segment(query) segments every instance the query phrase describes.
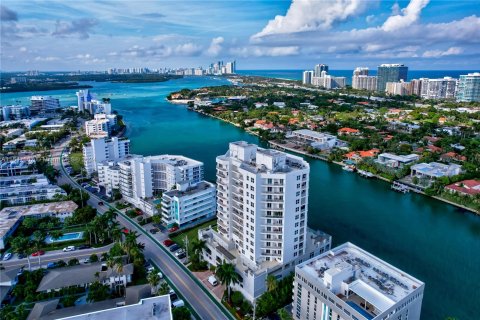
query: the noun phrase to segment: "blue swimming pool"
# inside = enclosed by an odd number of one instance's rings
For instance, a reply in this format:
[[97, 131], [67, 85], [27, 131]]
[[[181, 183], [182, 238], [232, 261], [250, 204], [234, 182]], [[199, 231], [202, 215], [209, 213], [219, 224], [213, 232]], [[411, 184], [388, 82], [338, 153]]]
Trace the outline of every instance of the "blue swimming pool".
[[75, 240], [79, 240], [83, 238], [83, 232], [73, 232], [71, 233], [66, 233], [62, 236], [60, 238], [54, 239], [49, 235], [46, 237], [45, 242], [48, 243], [52, 243], [68, 241]]

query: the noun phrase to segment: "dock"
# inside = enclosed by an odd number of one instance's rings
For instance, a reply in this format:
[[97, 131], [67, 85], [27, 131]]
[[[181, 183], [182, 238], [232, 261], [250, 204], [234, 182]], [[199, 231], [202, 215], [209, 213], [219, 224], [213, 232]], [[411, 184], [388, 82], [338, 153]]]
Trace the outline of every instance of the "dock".
[[361, 170], [357, 170], [358, 174], [363, 177], [367, 178], [371, 178], [375, 176], [373, 173], [367, 171]]
[[391, 186], [391, 190], [392, 188], [395, 192], [396, 191], [404, 193], [408, 193], [410, 190], [410, 188], [406, 185], [397, 181], [394, 181]]

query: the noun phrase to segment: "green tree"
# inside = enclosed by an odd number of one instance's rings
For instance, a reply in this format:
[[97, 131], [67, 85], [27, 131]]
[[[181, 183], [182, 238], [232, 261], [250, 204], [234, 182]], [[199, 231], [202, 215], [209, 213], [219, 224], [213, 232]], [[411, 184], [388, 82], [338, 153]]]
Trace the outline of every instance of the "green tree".
[[[32, 240], [35, 251], [38, 251], [43, 247], [45, 239], [45, 234], [41, 231], [38, 230], [33, 233], [33, 238]], [[41, 262], [41, 256], [39, 253], [38, 258], [38, 263], [40, 266]]]
[[172, 312], [173, 320], [191, 320], [191, 315], [189, 310], [187, 307], [183, 306], [184, 307], [178, 307], [173, 309]]
[[159, 274], [155, 272], [150, 272], [152, 273], [148, 274], [147, 279], [149, 283], [152, 287], [155, 293], [157, 292], [157, 288], [161, 280]]
[[64, 232], [61, 230], [53, 230], [49, 232], [50, 237], [55, 240], [59, 239], [60, 238], [64, 235]]
[[90, 285], [88, 289], [87, 300], [89, 302], [96, 302], [106, 300], [109, 296], [109, 287], [106, 285], [104, 285], [97, 281], [96, 281]]
[[92, 262], [98, 262], [99, 260], [98, 256], [95, 254], [93, 254], [89, 257], [89, 261]]
[[215, 274], [221, 283], [227, 286], [228, 294], [227, 296], [228, 298], [229, 303], [230, 301], [231, 285], [235, 284], [239, 282], [239, 275], [236, 273], [234, 265], [229, 263], [223, 262], [223, 263], [218, 266], [217, 266]]
[[31, 271], [30, 254], [32, 253], [31, 248], [30, 250], [31, 244], [29, 238], [20, 236], [18, 236], [14, 238], [13, 239], [10, 244], [13, 252], [22, 255], [26, 255], [27, 257], [28, 264], [29, 268]]
[[267, 290], [271, 292], [271, 291], [275, 291], [277, 289], [278, 285], [277, 279], [272, 275], [268, 275], [266, 279], [266, 282]]
[[76, 258], [72, 258], [74, 259], [70, 259], [68, 262], [68, 266], [72, 266], [79, 265], [79, 260]]

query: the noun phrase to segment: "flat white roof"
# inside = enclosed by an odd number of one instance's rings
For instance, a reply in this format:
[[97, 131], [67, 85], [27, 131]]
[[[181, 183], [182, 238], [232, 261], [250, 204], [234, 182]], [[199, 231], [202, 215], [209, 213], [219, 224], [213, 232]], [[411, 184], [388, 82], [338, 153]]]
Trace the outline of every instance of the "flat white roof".
[[375, 308], [382, 311], [382, 312], [386, 310], [395, 304], [395, 302], [380, 292], [376, 289], [361, 280], [357, 280], [350, 284], [349, 289], [354, 292], [359, 296], [366, 300], [370, 303], [375, 306]]

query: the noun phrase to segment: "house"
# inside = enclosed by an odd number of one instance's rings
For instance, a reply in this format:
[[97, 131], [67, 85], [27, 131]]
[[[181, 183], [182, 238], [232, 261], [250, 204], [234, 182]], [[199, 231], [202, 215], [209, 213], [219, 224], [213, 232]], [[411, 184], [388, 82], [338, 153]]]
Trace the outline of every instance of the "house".
[[450, 164], [448, 165], [435, 162], [429, 163], [422, 163], [416, 164], [411, 167], [411, 177], [425, 178], [429, 180], [433, 180], [437, 178], [445, 177], [449, 177], [453, 176], [458, 175], [462, 172], [462, 166], [455, 164]]
[[274, 124], [265, 120], [257, 120], [254, 125], [254, 128], [265, 130], [270, 130], [274, 128]]
[[378, 158], [374, 161], [377, 163], [384, 166], [392, 168], [402, 168], [407, 165], [411, 164], [419, 160], [419, 156], [415, 154], [405, 155], [397, 155], [389, 153], [383, 153], [378, 155]]
[[0, 273], [0, 306], [3, 306], [5, 300], [5, 304], [9, 304], [10, 296], [11, 291], [18, 281], [19, 272], [17, 268], [12, 268], [14, 269], [6, 270], [2, 270]]
[[269, 104], [265, 103], [258, 102], [254, 104], [255, 108], [259, 109], [257, 108], [267, 107], [268, 105]]
[[450, 192], [453, 193], [462, 194], [460, 195], [474, 196], [480, 194], [480, 180], [476, 180], [472, 179], [470, 180], [465, 180], [454, 183], [446, 186], [445, 190]]
[[360, 131], [356, 129], [346, 127], [339, 129], [337, 132], [339, 136], [348, 135], [359, 135], [360, 133]]
[[46, 292], [57, 291], [63, 288], [75, 286], [78, 287], [87, 287], [91, 284], [96, 281], [109, 286], [112, 290], [119, 286], [126, 287], [127, 284], [131, 282], [134, 268], [133, 264], [126, 264], [121, 271], [109, 268], [101, 262], [85, 265], [80, 265], [54, 269], [48, 271], [46, 275], [42, 279], [36, 291], [39, 292]]
[[356, 163], [360, 162], [361, 161], [366, 158], [371, 158], [376, 156], [380, 151], [379, 149], [375, 149], [375, 148], [370, 150], [364, 151], [353, 151], [346, 154], [343, 156], [348, 160], [353, 161]]
[[428, 145], [432, 145], [437, 142], [441, 140], [441, 138], [440, 137], [426, 136], [422, 139], [426, 140]]
[[440, 147], [438, 147], [434, 145], [428, 145], [426, 148], [426, 150], [431, 152], [434, 153], [439, 153], [443, 152], [443, 149]]
[[445, 153], [440, 156], [440, 160], [443, 162], [448, 162], [446, 163], [455, 162], [463, 162], [467, 160], [467, 159], [465, 156], [458, 154], [454, 152], [449, 152]]
[[273, 105], [279, 108], [284, 108], [286, 107], [286, 103], [284, 102], [273, 102]]
[[308, 144], [314, 148], [321, 150], [326, 150], [331, 149], [337, 147], [343, 147], [347, 145], [347, 143], [341, 140], [339, 140], [336, 136], [329, 134], [317, 132], [310, 130], [304, 129], [296, 130], [292, 132], [290, 136]]

